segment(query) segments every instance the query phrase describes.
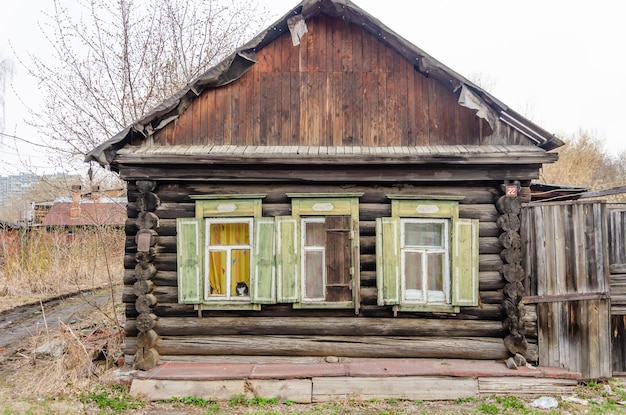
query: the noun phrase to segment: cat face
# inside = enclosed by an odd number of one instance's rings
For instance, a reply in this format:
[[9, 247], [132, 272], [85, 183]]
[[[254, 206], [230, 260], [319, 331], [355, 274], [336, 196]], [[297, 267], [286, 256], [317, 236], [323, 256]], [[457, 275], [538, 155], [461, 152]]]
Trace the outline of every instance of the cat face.
[[244, 282], [238, 282], [236, 286], [236, 292], [237, 296], [248, 296], [249, 291], [248, 288], [247, 284]]

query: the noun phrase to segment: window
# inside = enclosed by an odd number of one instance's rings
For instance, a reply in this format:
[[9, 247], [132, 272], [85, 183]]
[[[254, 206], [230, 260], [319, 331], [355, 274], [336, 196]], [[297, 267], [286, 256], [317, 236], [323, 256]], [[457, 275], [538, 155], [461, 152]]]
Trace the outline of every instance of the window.
[[458, 311], [458, 306], [470, 306], [478, 304], [478, 220], [458, 218], [458, 198], [439, 196], [398, 196], [390, 195], [392, 202], [392, 218], [377, 218], [377, 285], [379, 290], [378, 301], [379, 305], [393, 305], [399, 311]]
[[206, 219], [205, 253], [208, 282], [205, 287], [205, 300], [211, 300], [216, 299], [249, 301], [249, 296], [252, 242], [252, 219], [241, 219], [237, 220], [227, 219]]
[[274, 274], [274, 218], [261, 218], [261, 199], [264, 195], [212, 195], [196, 197], [196, 218], [177, 218], [178, 291], [180, 303], [197, 305], [199, 309], [223, 308], [244, 309], [260, 309], [260, 304], [274, 303], [276, 300]]
[[277, 218], [277, 260], [278, 302], [292, 302], [297, 308], [316, 307], [341, 308], [354, 307], [357, 312], [359, 307], [358, 296], [359, 283], [358, 260], [359, 241], [358, 234], [358, 197], [362, 194], [288, 194], [292, 199], [292, 210], [293, 216]]
[[403, 299], [408, 302], [443, 303], [449, 302], [449, 285], [448, 220], [402, 219], [401, 224], [401, 256]]

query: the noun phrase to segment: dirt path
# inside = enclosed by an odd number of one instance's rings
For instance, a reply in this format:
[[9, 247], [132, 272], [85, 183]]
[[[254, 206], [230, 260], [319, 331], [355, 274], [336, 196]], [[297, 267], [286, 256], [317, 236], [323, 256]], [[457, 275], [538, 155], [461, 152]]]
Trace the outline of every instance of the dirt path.
[[[80, 292], [45, 301], [41, 304], [37, 303], [23, 305], [0, 313], [0, 359], [5, 358], [26, 345], [30, 337], [39, 334], [46, 329], [51, 331], [56, 329], [61, 323], [68, 324], [74, 321], [78, 322], [102, 308], [111, 301], [111, 289], [107, 287], [99, 289]], [[120, 300], [122, 287], [117, 285], [114, 289], [113, 295], [117, 304]]]

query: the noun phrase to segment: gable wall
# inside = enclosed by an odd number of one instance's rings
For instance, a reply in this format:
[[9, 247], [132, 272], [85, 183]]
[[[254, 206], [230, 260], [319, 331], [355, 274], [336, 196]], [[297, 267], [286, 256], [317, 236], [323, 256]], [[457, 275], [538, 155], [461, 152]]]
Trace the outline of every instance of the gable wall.
[[308, 32], [299, 46], [293, 46], [288, 32], [257, 53], [258, 63], [239, 79], [229, 85], [202, 93], [178, 119], [155, 134], [154, 141], [156, 145], [262, 145], [378, 146], [480, 144], [528, 144], [526, 140], [504, 129], [505, 138], [494, 141], [488, 124], [474, 115], [474, 111], [457, 105], [458, 96], [440, 83], [414, 70], [413, 64], [360, 28], [322, 15], [307, 21]]

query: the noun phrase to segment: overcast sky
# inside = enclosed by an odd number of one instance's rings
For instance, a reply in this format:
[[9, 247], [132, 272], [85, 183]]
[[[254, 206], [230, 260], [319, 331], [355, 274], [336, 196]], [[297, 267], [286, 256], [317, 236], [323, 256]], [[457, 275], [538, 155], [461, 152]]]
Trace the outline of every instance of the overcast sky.
[[[578, 0], [527, 0], [523, 1], [487, 0], [355, 0], [354, 2], [396, 32], [438, 60], [469, 79], [480, 78], [492, 94], [504, 103], [549, 131], [560, 136], [570, 136], [582, 128], [605, 140], [606, 150], [613, 154], [626, 151], [626, 134], [622, 125], [626, 110], [623, 99], [626, 95], [624, 76], [626, 71], [626, 26], [623, 22], [622, 2], [609, 0], [584, 1]], [[0, 17], [0, 57], [16, 60], [15, 52], [23, 58], [28, 52], [46, 55], [46, 44], [38, 25], [44, 20], [42, 12], [50, 8], [51, 0], [3, 1]], [[36, 108], [38, 100], [36, 85], [27, 77], [23, 68], [16, 61], [13, 80], [6, 90], [5, 132], [36, 143], [42, 141], [37, 132], [26, 125], [24, 103]], [[48, 166], [48, 154], [3, 136], [0, 146], [0, 176], [25, 170], [23, 164], [44, 168]], [[261, 4], [277, 19], [299, 2], [283, 0], [259, 0]]]

